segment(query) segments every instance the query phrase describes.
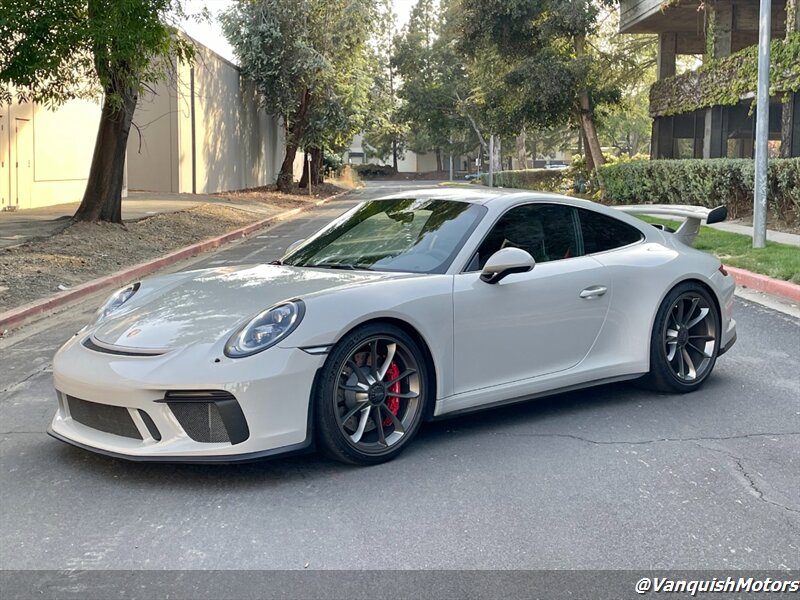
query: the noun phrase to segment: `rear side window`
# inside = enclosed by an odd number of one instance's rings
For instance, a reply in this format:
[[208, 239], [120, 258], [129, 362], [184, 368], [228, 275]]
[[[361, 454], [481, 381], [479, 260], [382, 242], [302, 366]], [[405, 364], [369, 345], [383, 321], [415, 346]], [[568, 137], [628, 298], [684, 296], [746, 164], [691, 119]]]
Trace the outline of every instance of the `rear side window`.
[[583, 240], [584, 254], [591, 254], [615, 249], [635, 243], [643, 239], [642, 233], [636, 228], [614, 218], [597, 212], [582, 209], [578, 209]]

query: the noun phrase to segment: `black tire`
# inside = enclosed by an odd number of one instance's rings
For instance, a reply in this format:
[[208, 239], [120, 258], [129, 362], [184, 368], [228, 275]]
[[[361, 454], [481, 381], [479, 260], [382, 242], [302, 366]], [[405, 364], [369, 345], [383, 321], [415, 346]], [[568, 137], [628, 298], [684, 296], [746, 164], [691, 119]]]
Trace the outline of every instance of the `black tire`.
[[658, 311], [651, 336], [650, 351], [650, 372], [641, 379], [641, 383], [647, 388], [662, 392], [687, 393], [698, 389], [712, 372], [719, 352], [721, 321], [716, 302], [707, 288], [696, 282], [685, 282], [678, 285], [667, 294]]
[[[415, 436], [424, 418], [433, 388], [425, 355], [413, 338], [399, 328], [390, 324], [376, 323], [357, 328], [342, 338], [331, 351], [319, 377], [314, 392], [315, 435], [319, 448], [329, 457], [344, 463], [363, 465], [379, 464], [396, 458]], [[394, 379], [396, 384], [387, 386]]]

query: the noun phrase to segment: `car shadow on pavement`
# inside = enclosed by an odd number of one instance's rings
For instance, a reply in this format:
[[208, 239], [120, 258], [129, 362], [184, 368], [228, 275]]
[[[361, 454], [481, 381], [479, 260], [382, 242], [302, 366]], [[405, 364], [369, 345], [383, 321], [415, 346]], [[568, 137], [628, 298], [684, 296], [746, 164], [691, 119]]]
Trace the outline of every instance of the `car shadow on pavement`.
[[[430, 458], [451, 456], [450, 443], [457, 443], [456, 438], [507, 435], [523, 435], [589, 438], [608, 436], [608, 423], [622, 424], [635, 438], [653, 434], [642, 430], [682, 411], [705, 396], [704, 390], [711, 391], [723, 382], [712, 376], [701, 391], [686, 395], [664, 395], [640, 389], [631, 383], [616, 383], [555, 395], [432, 422], [424, 424], [413, 444], [394, 462], [367, 468], [341, 464], [314, 453], [242, 463], [204, 465], [200, 464], [140, 463], [96, 454], [64, 444], [49, 443], [45, 446], [49, 461], [58, 463], [60, 472], [77, 471], [98, 484], [112, 477], [115, 484], [140, 488], [150, 486], [162, 488], [165, 483], [184, 492], [222, 486], [228, 491], [256, 488], [264, 490], [319, 480], [331, 481], [340, 478], [363, 477], [365, 473], [379, 473], [402, 460], [410, 470], [417, 461], [422, 469]], [[668, 437], [668, 432], [661, 431], [657, 436]]]

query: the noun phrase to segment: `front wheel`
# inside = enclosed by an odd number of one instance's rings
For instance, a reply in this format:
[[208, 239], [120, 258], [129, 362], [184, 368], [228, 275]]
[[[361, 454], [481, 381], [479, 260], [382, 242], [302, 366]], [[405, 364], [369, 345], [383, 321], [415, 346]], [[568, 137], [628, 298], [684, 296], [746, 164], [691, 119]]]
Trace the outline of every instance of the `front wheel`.
[[425, 357], [417, 343], [401, 329], [388, 324], [375, 324], [360, 328], [345, 336], [333, 349], [327, 360], [315, 391], [315, 415], [317, 440], [325, 454], [339, 461], [354, 464], [378, 464], [395, 458], [414, 437], [423, 419], [428, 395], [428, 371]]
[[706, 288], [696, 283], [686, 282], [675, 287], [664, 300], [657, 314], [651, 338], [650, 361], [650, 371], [643, 379], [647, 386], [659, 391], [684, 393], [693, 391], [699, 387], [712, 372], [719, 350], [720, 316], [713, 298]]

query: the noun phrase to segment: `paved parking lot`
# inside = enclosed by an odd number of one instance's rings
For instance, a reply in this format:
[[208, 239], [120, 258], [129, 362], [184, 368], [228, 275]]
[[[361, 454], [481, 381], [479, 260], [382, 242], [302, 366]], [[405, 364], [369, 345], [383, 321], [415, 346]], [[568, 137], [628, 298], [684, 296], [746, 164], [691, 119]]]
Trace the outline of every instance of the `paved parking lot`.
[[[662, 396], [625, 384], [615, 384], [426, 425], [413, 445], [396, 462], [369, 468], [346, 467], [313, 455], [233, 466], [138, 464], [98, 456], [55, 441], [44, 434], [55, 405], [49, 364], [55, 349], [87, 320], [95, 307], [89, 302], [0, 343], [3, 366], [0, 376], [0, 565], [5, 569], [549, 569], [729, 569], [800, 569], [800, 320], [743, 300], [736, 300], [739, 340], [701, 391], [687, 396]], [[368, 188], [201, 259], [183, 268], [273, 260], [294, 240], [303, 237], [359, 200], [387, 192], [387, 188]]]

